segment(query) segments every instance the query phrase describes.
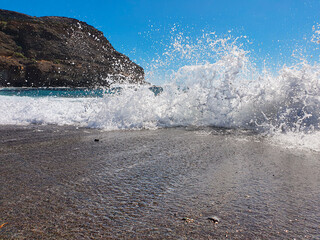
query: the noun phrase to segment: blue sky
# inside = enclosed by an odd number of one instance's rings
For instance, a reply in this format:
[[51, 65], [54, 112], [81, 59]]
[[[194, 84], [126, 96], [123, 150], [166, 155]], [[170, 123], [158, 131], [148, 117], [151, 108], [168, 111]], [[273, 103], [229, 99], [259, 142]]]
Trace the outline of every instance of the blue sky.
[[219, 36], [231, 34], [235, 37], [242, 35], [248, 36], [251, 42], [250, 49], [258, 60], [266, 59], [275, 65], [281, 65], [287, 61], [293, 50], [299, 48], [307, 55], [313, 54], [315, 46], [308, 45], [312, 32], [312, 26], [320, 22], [320, 0], [222, 0], [218, 1], [214, 0], [136, 0], [123, 0], [89, 1], [80, 0], [76, 1], [58, 0], [53, 1], [49, 0], [44, 1], [32, 0], [24, 1], [16, 0], [1, 0], [0, 8], [21, 12], [34, 16], [63, 16], [75, 18], [86, 22], [102, 31], [115, 48], [146, 68], [150, 61], [163, 53], [164, 49], [169, 43], [170, 29], [175, 25], [179, 26], [178, 30], [184, 32], [192, 38], [198, 36], [202, 30], [209, 32], [214, 31]]

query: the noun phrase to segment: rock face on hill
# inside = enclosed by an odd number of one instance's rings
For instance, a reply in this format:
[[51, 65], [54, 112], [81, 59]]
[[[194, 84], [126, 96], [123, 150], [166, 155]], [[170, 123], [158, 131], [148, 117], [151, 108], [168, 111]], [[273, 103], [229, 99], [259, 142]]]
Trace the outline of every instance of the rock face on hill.
[[64, 17], [33, 17], [23, 14], [5, 10], [0, 10], [0, 87], [88, 87], [90, 88], [102, 86], [108, 87], [112, 82], [121, 83], [126, 82], [132, 84], [144, 84], [144, 72], [142, 68], [133, 62], [126, 56], [116, 51], [104, 36], [102, 32], [87, 24], [78, 20]]

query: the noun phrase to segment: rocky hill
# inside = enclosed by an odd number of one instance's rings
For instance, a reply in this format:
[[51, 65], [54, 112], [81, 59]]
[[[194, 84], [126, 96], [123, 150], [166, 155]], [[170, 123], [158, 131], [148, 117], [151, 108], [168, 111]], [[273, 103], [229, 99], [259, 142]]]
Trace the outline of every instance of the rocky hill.
[[20, 13], [4, 10], [0, 10], [0, 87], [88, 87], [90, 88], [102, 86], [108, 87], [113, 82], [119, 83], [126, 82], [133, 84], [144, 84], [144, 72], [142, 68], [133, 62], [126, 56], [116, 51], [105, 37], [102, 32], [89, 25], [84, 22], [74, 19], [62, 17], [33, 17]]

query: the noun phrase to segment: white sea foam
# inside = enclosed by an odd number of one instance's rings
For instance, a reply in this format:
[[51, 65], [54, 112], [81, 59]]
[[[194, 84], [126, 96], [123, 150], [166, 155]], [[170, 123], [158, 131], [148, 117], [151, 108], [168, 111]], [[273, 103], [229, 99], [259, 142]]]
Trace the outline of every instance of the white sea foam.
[[270, 142], [275, 145], [285, 147], [283, 148], [296, 149], [303, 150], [308, 149], [314, 151], [320, 152], [320, 131], [315, 131], [317, 132], [310, 132], [306, 134], [306, 133], [297, 132], [277, 133], [269, 137]]
[[[46, 124], [73, 125], [108, 130], [170, 127], [181, 126], [209, 126], [247, 128], [267, 134], [275, 141], [279, 141], [288, 146], [304, 147], [315, 150], [320, 151], [319, 129], [320, 105], [320, 64], [309, 64], [303, 61], [291, 67], [285, 66], [276, 74], [272, 74], [266, 70], [259, 72], [254, 68], [247, 51], [243, 50], [234, 40], [229, 43], [230, 39], [207, 41], [216, 54], [213, 62], [204, 61], [196, 64], [183, 66], [171, 75], [169, 83], [163, 85], [163, 92], [157, 96], [145, 86], [135, 87], [124, 87], [120, 94], [106, 95], [102, 98], [56, 98], [52, 97], [38, 98], [10, 96], [0, 96], [1, 107], [0, 112], [0, 124]], [[190, 59], [190, 55], [187, 50], [194, 51], [194, 46], [185, 47], [181, 42], [174, 41], [172, 52], [183, 51], [183, 55]]]

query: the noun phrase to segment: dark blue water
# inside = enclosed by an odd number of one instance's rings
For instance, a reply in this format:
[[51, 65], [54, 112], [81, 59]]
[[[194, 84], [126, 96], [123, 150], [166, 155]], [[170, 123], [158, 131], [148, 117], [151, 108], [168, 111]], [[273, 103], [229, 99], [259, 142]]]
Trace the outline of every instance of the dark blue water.
[[[0, 89], [0, 95], [6, 96], [10, 96], [33, 97], [65, 97], [69, 98], [88, 97], [96, 97], [100, 98], [104, 96], [104, 95], [117, 94], [121, 93], [122, 89], [121, 87], [116, 87], [108, 89], [98, 89], [76, 88], [6, 88]], [[163, 90], [161, 87], [152, 86], [154, 87], [149, 87], [149, 90], [153, 92], [156, 95], [160, 94]]]

